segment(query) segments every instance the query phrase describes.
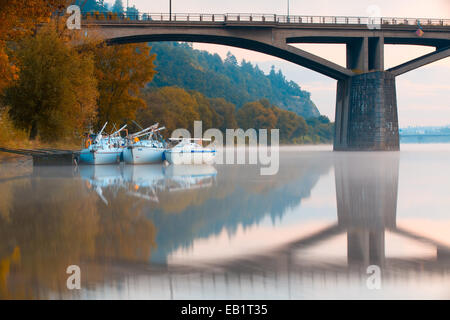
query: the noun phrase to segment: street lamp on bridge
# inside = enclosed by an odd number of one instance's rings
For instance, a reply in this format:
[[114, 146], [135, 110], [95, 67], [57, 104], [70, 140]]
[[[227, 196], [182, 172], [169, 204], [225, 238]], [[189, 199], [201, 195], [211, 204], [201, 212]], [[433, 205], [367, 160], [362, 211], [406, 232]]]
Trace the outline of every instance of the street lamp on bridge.
[[290, 8], [290, 0], [287, 0], [287, 22], [289, 22]]

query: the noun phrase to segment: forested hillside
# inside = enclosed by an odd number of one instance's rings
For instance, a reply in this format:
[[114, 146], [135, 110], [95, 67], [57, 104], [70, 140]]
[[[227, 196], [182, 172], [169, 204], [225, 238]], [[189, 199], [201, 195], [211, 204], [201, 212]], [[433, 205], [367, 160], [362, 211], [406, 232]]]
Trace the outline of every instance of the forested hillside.
[[323, 143], [329, 143], [332, 139], [331, 135], [334, 125], [324, 116], [308, 119], [308, 121], [293, 112], [282, 109], [272, 104], [266, 98], [246, 103], [237, 111], [234, 104], [229, 102], [222, 98], [207, 98], [202, 93], [193, 90], [187, 91], [181, 88], [172, 86], [159, 88], [149, 88], [145, 90], [143, 98], [146, 103], [136, 111], [136, 119], [144, 126], [149, 126], [155, 122], [163, 123], [167, 130], [164, 134], [169, 134], [177, 128], [185, 128], [192, 132], [194, 121], [200, 119], [203, 123], [203, 129], [216, 128], [222, 130], [240, 128], [246, 130], [251, 128], [258, 129], [280, 129], [280, 143], [284, 144]]
[[271, 103], [283, 109], [291, 111], [307, 119], [320, 116], [317, 108], [310, 98], [310, 93], [301, 89], [295, 82], [286, 80], [280, 69], [277, 73], [274, 69], [267, 75], [259, 68], [244, 60], [239, 63], [235, 57], [229, 53], [226, 59], [222, 60], [219, 55], [193, 49], [191, 45], [186, 43], [167, 42], [149, 43], [152, 48], [151, 52], [157, 55], [155, 63], [157, 74], [149, 85], [154, 87], [177, 86], [189, 90], [195, 90], [210, 98], [223, 98], [232, 103], [239, 109], [246, 103], [264, 98], [268, 99]]

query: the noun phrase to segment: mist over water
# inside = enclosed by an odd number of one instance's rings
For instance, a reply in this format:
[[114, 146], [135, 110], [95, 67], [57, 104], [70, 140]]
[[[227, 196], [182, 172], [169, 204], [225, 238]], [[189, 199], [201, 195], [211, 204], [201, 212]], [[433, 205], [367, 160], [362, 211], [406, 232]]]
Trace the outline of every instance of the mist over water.
[[[274, 176], [261, 176], [258, 165], [171, 166], [153, 165], [128, 166], [32, 167], [29, 161], [0, 163], [0, 299], [32, 298], [37, 299], [62, 298], [225, 299], [387, 298], [429, 298], [450, 299], [450, 169], [450, 144], [422, 145], [401, 145], [401, 152], [332, 152], [330, 146], [310, 147], [280, 147], [280, 171]], [[66, 269], [70, 264], [81, 267], [81, 290], [68, 290]], [[367, 284], [369, 265], [379, 266], [381, 273], [381, 289], [371, 289]]]

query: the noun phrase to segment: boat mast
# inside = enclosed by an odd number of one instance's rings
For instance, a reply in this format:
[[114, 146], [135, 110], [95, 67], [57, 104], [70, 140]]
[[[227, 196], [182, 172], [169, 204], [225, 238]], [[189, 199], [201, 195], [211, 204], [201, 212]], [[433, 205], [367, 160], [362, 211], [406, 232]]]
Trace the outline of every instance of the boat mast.
[[99, 142], [103, 131], [105, 128], [108, 122], [106, 122], [101, 130], [98, 134], [95, 140], [95, 142]]

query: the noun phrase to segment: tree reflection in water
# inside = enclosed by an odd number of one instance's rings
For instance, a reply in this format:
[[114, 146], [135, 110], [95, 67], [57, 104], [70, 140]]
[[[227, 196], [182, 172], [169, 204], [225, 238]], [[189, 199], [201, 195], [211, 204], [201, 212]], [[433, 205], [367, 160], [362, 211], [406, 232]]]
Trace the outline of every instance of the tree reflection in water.
[[158, 253], [155, 261], [164, 262], [168, 254], [177, 248], [189, 246], [197, 238], [219, 233], [224, 228], [234, 230], [240, 225], [248, 225], [256, 223], [268, 215], [282, 216], [285, 209], [300, 202], [302, 198], [309, 197], [311, 189], [321, 175], [330, 169], [331, 163], [314, 164], [311, 160], [305, 159], [304, 168], [286, 167], [276, 176], [262, 177], [258, 175], [259, 169], [251, 166], [221, 167], [219, 172], [212, 166], [184, 166], [176, 167], [148, 166], [80, 166], [76, 172], [73, 168], [55, 167], [35, 167], [33, 174], [8, 181], [0, 180], [2, 203], [0, 210], [0, 298], [30, 298], [77, 297], [79, 292], [66, 290], [66, 267], [73, 264], [81, 266], [83, 286], [94, 290], [97, 284], [113, 283], [125, 274], [132, 274], [137, 266], [151, 266], [151, 256], [157, 249]]
[[[142, 275], [176, 275], [179, 266], [181, 274], [213, 276], [220, 269], [231, 287], [232, 280], [263, 275], [263, 279], [271, 280], [300, 275], [311, 278], [311, 273], [326, 272], [365, 274], [366, 266], [376, 263], [388, 273], [392, 270], [448, 270], [448, 247], [442, 244], [398, 227], [396, 222], [399, 170], [399, 156], [391, 153], [373, 154], [287, 153], [281, 158], [280, 171], [277, 176], [260, 176], [257, 166], [210, 166], [164, 167], [159, 165], [145, 166], [82, 166], [75, 171], [71, 168], [36, 168], [32, 176], [0, 181], [2, 203], [0, 207], [0, 298], [22, 298], [79, 297], [80, 292], [71, 292], [65, 288], [67, 276], [65, 272], [68, 265], [78, 264], [82, 271], [82, 286], [102, 296], [97, 288], [116, 287], [126, 279], [135, 279]], [[171, 265], [168, 259], [174, 252], [192, 248], [195, 241], [219, 236], [225, 230], [231, 238], [239, 227], [248, 228], [258, 225], [267, 218], [273, 221], [282, 220], [290, 208], [296, 208], [298, 214], [307, 214], [300, 205], [304, 199], [311, 198], [311, 191], [321, 177], [329, 173], [333, 166], [335, 181], [332, 189], [336, 188], [334, 219], [330, 226], [311, 234], [299, 234], [298, 238], [260, 254], [229, 258], [206, 265]], [[387, 232], [430, 245], [438, 251], [436, 260], [387, 258], [385, 251], [385, 239]], [[330, 265], [308, 259], [307, 250], [338, 235], [345, 236], [346, 261]], [[282, 229], [273, 228], [274, 235], [280, 236]]]

